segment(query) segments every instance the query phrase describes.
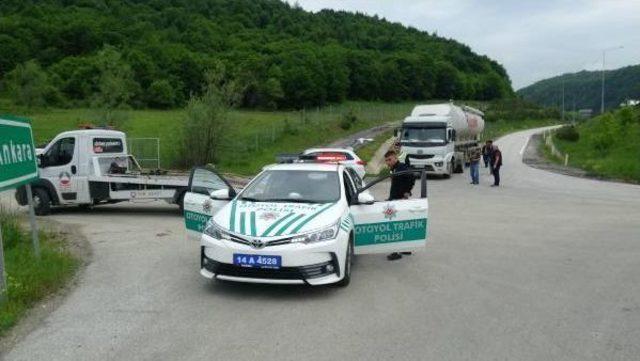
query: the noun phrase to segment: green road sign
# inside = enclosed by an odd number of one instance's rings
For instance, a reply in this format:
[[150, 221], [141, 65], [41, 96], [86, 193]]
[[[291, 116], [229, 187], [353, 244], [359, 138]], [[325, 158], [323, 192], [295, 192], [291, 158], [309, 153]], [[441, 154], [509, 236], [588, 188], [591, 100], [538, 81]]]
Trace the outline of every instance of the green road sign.
[[37, 164], [31, 126], [29, 120], [5, 116], [0, 116], [0, 191], [16, 187], [30, 182], [38, 177]]

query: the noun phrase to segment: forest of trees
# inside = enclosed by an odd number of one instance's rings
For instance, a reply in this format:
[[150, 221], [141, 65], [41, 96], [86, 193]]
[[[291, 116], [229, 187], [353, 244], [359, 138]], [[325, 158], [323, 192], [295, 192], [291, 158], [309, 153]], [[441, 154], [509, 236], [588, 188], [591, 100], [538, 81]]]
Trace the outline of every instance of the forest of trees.
[[[432, 98], [490, 100], [513, 95], [508, 75], [501, 65], [485, 56], [474, 54], [467, 45], [375, 17], [337, 11], [307, 12], [298, 7], [276, 0], [1, 0], [0, 7], [0, 76], [5, 95], [10, 92], [18, 103], [36, 103], [26, 105], [93, 106], [97, 103], [114, 102], [137, 108], [168, 108], [184, 106], [191, 96], [202, 92], [207, 69], [224, 69], [224, 77], [242, 85], [241, 106], [263, 108], [298, 108], [348, 100], [420, 100]], [[36, 92], [20, 98], [19, 89]], [[109, 96], [111, 89], [119, 89], [117, 96]]]
[[[516, 93], [527, 100], [532, 101], [540, 105], [554, 107], [561, 107], [563, 83], [565, 96], [565, 109], [572, 110], [575, 104], [575, 109], [592, 109], [596, 114], [601, 110], [601, 80], [602, 73], [598, 71], [582, 71], [577, 73], [566, 74], [546, 79], [521, 89]], [[635, 65], [605, 72], [606, 87], [605, 98], [605, 109], [617, 108], [622, 102], [632, 99], [636, 100], [640, 99], [640, 65]]]

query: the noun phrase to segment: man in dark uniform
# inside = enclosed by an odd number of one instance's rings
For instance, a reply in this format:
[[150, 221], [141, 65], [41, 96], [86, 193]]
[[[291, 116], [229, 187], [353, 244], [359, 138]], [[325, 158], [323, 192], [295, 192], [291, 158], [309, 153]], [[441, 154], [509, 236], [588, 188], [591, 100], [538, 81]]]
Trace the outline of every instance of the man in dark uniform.
[[[388, 200], [397, 200], [410, 198], [412, 189], [415, 182], [415, 178], [414, 174], [405, 174], [397, 176], [391, 178], [391, 184], [389, 198]], [[384, 154], [386, 164], [392, 174], [410, 170], [410, 169], [406, 164], [399, 161], [396, 152], [391, 150]], [[387, 256], [387, 260], [396, 260], [402, 258], [402, 254], [410, 255], [412, 252], [394, 252]]]

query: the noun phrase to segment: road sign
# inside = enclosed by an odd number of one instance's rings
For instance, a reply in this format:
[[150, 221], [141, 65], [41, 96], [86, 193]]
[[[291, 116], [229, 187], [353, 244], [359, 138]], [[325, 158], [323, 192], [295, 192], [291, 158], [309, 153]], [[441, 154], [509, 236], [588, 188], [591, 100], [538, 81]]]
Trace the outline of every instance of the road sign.
[[36, 179], [38, 176], [36, 156], [33, 141], [31, 125], [28, 120], [19, 118], [4, 116], [0, 116], [0, 191], [16, 187], [30, 182]]
[[[37, 231], [33, 206], [30, 183], [38, 177], [37, 163], [30, 121], [25, 119], [7, 116], [0, 116], [0, 191], [17, 187], [26, 183], [29, 202], [31, 229], [35, 254], [39, 259], [39, 241], [37, 237]], [[6, 295], [6, 276], [4, 270], [4, 258], [1, 225], [0, 226], [0, 299], [4, 299]]]

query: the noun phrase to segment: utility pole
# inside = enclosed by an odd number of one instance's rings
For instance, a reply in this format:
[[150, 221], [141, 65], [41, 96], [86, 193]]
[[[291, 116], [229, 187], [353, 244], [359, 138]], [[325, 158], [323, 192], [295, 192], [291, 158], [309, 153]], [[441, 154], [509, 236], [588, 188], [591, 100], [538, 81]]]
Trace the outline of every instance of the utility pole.
[[603, 114], [605, 109], [605, 60], [606, 52], [609, 51], [621, 49], [625, 48], [622, 46], [617, 46], [619, 47], [615, 47], [604, 49], [603, 48], [602, 55], [602, 63], [601, 84], [601, 114]]
[[565, 78], [563, 73], [562, 78], [562, 121], [564, 124], [565, 118]]

